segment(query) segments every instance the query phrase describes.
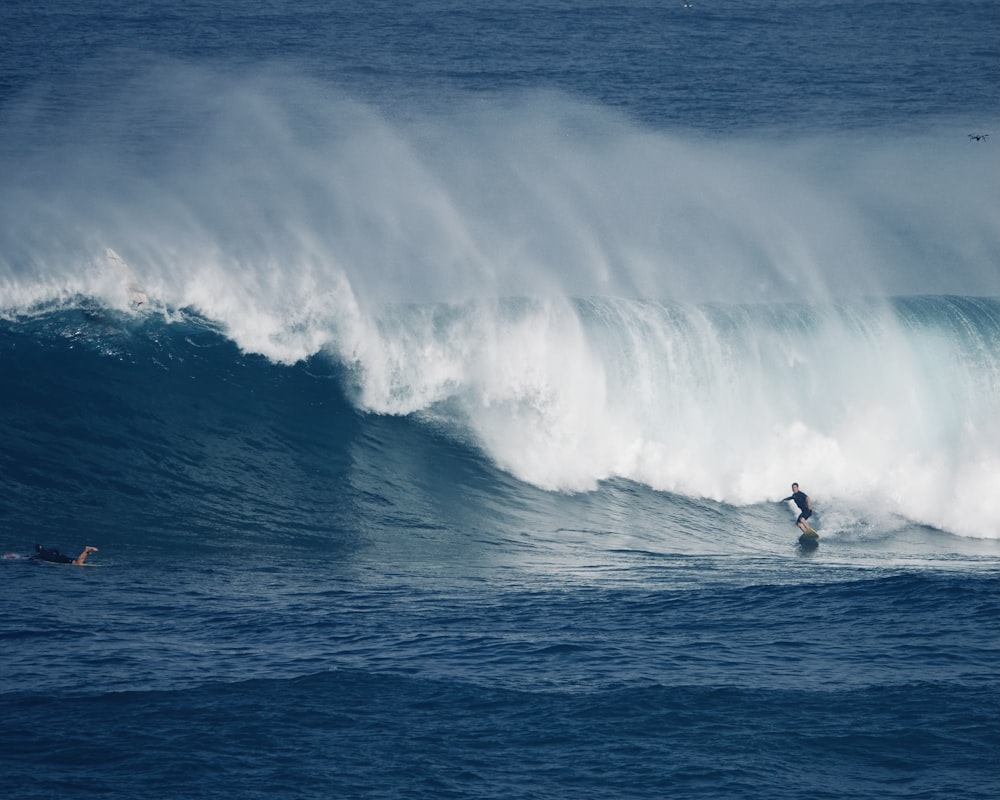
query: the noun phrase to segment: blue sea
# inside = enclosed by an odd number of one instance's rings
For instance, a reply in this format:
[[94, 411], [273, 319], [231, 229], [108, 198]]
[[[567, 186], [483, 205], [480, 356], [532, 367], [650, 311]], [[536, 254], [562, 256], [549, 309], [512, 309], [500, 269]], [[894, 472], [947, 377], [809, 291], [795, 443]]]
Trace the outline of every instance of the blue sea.
[[[647, 799], [997, 798], [1000, 792], [1000, 4], [994, 0], [495, 0], [5, 1], [0, 8], [0, 794], [11, 800], [289, 798]], [[811, 496], [819, 547], [799, 547], [791, 482]], [[97, 546], [84, 567], [31, 561], [36, 543], [72, 554]]]

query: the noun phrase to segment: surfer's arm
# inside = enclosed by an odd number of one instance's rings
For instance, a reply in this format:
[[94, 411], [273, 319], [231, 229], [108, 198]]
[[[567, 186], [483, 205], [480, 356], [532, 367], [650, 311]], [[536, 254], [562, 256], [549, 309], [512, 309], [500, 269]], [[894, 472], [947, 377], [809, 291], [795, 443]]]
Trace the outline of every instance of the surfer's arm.
[[75, 565], [80, 565], [84, 564], [88, 556], [93, 552], [97, 552], [98, 548], [89, 545], [71, 562]]

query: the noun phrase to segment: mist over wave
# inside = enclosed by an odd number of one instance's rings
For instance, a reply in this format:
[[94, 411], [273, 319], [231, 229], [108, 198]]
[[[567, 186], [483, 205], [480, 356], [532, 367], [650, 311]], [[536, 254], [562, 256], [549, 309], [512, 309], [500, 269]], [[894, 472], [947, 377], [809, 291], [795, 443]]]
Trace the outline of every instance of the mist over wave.
[[447, 109], [399, 108], [394, 115], [284, 70], [238, 78], [198, 67], [163, 64], [100, 96], [57, 131], [38, 137], [37, 112], [26, 101], [5, 111], [0, 123], [4, 132], [0, 284], [7, 307], [80, 292], [124, 303], [120, 286], [106, 268], [104, 253], [110, 246], [130, 265], [152, 296], [173, 307], [193, 307], [230, 328], [243, 346], [288, 361], [314, 351], [330, 324], [393, 302], [454, 301], [477, 297], [614, 295], [676, 301], [768, 302], [835, 296], [925, 294], [997, 295], [1000, 291], [1000, 223], [992, 212], [1000, 199], [1000, 178], [989, 167], [988, 148], [971, 146], [959, 124], [929, 130], [924, 137], [851, 134], [797, 140], [788, 135], [711, 136], [646, 128], [610, 111], [552, 92], [517, 93], [488, 103], [457, 95]]
[[[786, 134], [718, 137], [644, 127], [604, 109], [552, 92], [513, 94], [487, 105], [460, 96], [448, 109], [399, 108], [392, 114], [284, 70], [236, 78], [202, 68], [164, 64], [141, 73], [121, 95], [101, 97], [61, 133], [32, 142], [30, 105], [5, 110], [0, 242], [0, 305], [8, 314], [92, 297], [108, 307], [175, 314], [188, 308], [218, 325], [241, 348], [286, 365], [322, 352], [350, 368], [349, 392], [360, 409], [381, 414], [417, 414], [479, 448], [513, 476], [547, 489], [586, 491], [608, 477], [625, 477], [659, 489], [742, 505], [772, 499], [792, 478], [817, 487], [849, 516], [892, 514], [971, 535], [995, 535], [1000, 509], [999, 316], [994, 298], [1000, 294], [1000, 178], [957, 124], [898, 138], [854, 134], [796, 139]], [[961, 295], [967, 299], [888, 300], [907, 295]]]

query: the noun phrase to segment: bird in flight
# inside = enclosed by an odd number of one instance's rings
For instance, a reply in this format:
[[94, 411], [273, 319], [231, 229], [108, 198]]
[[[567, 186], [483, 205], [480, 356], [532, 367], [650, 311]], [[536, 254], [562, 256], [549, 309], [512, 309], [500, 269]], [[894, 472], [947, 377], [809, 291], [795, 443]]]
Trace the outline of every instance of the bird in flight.
[[988, 138], [989, 134], [968, 134], [970, 140], [981, 141]]

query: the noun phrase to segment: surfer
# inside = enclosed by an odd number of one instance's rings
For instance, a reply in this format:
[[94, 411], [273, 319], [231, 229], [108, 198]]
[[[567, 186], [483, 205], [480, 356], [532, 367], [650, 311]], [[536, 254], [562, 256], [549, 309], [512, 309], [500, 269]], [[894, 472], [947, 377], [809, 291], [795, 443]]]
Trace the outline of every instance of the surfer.
[[797, 526], [805, 533], [811, 529], [807, 522], [813, 512], [808, 495], [801, 491], [798, 483], [791, 483], [792, 495], [783, 499], [782, 502], [786, 502], [790, 500], [794, 501], [800, 510], [800, 513], [796, 521]]
[[36, 544], [33, 559], [55, 563], [59, 563], [79, 565], [83, 565], [90, 553], [99, 551], [96, 547], [86, 545], [84, 549], [76, 558], [60, 553], [57, 548], [46, 548], [39, 544]]

